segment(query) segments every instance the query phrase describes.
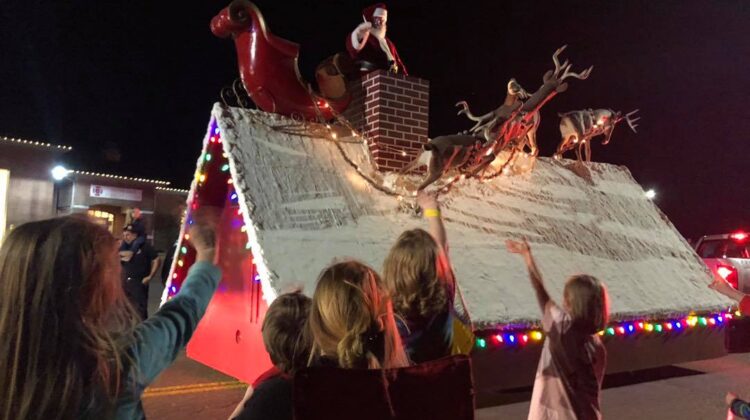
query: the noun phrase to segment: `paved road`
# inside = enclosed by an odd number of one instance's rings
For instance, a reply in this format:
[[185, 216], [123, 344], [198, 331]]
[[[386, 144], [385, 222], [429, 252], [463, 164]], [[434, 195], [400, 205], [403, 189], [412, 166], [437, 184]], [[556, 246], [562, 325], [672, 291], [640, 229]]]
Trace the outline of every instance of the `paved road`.
[[[727, 355], [721, 358], [684, 364], [630, 374], [620, 374], [606, 377], [602, 400], [604, 417], [608, 419], [713, 420], [726, 418], [723, 400], [728, 389], [750, 398], [750, 353]], [[149, 419], [197, 420], [225, 419], [245, 392], [246, 385], [191, 360], [181, 355], [175, 364], [162, 374], [148, 390], [144, 397], [144, 406]], [[501, 419], [525, 419], [528, 411], [529, 389], [508, 396], [507, 400], [515, 403], [476, 410], [477, 420]], [[159, 287], [152, 287], [152, 302], [156, 305]]]
[[[710, 420], [726, 418], [722, 400], [725, 392], [730, 389], [750, 396], [750, 354], [736, 354], [721, 358], [691, 363], [606, 379], [615, 384], [603, 391], [603, 411], [606, 419], [671, 419]], [[194, 420], [223, 419], [231, 413], [235, 405], [242, 397], [246, 385], [181, 356], [175, 364], [161, 375], [144, 396], [144, 404], [148, 418], [153, 419], [181, 420], [187, 418]], [[508, 397], [522, 402], [476, 410], [477, 420], [503, 419], [524, 419], [528, 410], [529, 392], [522, 392]]]

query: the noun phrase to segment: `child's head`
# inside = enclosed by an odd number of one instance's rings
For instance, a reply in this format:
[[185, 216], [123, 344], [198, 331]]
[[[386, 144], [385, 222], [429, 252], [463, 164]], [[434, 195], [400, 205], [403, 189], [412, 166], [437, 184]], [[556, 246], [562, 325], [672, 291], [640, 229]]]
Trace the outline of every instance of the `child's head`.
[[379, 275], [367, 265], [354, 261], [335, 263], [322, 271], [312, 301], [309, 325], [313, 343], [313, 356], [322, 356], [334, 359], [341, 368], [385, 368], [407, 366], [408, 360], [400, 340], [393, 315], [392, 305], [385, 291], [381, 289]]
[[304, 329], [310, 313], [311, 299], [300, 292], [294, 292], [279, 295], [268, 308], [262, 326], [262, 333], [264, 344], [274, 365], [280, 370], [287, 373], [292, 373], [298, 369], [305, 366], [308, 359], [311, 346], [309, 336]]
[[568, 279], [565, 285], [564, 292], [564, 303], [566, 311], [570, 314], [574, 324], [586, 331], [593, 334], [603, 329], [608, 322], [609, 314], [608, 294], [604, 285], [595, 277], [588, 275], [577, 275]]
[[447, 286], [450, 282], [450, 270], [442, 250], [429, 233], [421, 229], [414, 229], [403, 232], [391, 249], [384, 262], [383, 277], [385, 286], [393, 298], [394, 307], [397, 313], [407, 317], [416, 316], [428, 317], [445, 309], [448, 301], [448, 295]]
[[117, 242], [107, 230], [86, 219], [75, 217], [65, 217], [23, 224], [9, 234], [0, 248], [0, 337], [0, 355], [0, 389], [7, 390], [0, 398], [0, 406], [10, 410], [0, 414], [0, 418], [73, 418], [78, 416], [81, 402], [94, 394], [115, 396], [119, 388], [122, 365], [120, 357], [121, 342], [132, 330], [135, 324], [135, 315], [124, 294], [121, 284]]

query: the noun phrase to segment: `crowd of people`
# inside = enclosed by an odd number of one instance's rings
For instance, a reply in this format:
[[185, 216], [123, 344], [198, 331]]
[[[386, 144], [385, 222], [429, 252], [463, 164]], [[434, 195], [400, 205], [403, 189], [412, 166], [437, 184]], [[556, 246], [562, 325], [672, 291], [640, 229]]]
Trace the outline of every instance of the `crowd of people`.
[[[140, 396], [148, 385], [171, 364], [190, 339], [222, 277], [216, 262], [215, 215], [199, 212], [194, 215], [189, 238], [198, 255], [179, 293], [149, 317], [141, 305], [143, 280], [154, 276], [158, 267], [147, 244], [138, 240], [137, 227], [126, 226], [123, 245], [104, 228], [82, 217], [71, 216], [23, 224], [12, 231], [0, 248], [0, 395], [0, 420], [22, 419], [145, 418]], [[407, 369], [467, 352], [466, 347], [458, 345], [457, 329], [463, 321], [453, 308], [457, 285], [449, 258], [447, 237], [436, 196], [422, 193], [417, 198], [428, 228], [403, 231], [391, 248], [380, 272], [356, 260], [337, 261], [322, 270], [311, 299], [298, 290], [280, 295], [269, 307], [262, 325], [262, 338], [274, 366], [254, 381], [230, 419], [294, 419], [294, 378], [307, 370], [319, 367], [367, 370]], [[550, 297], [527, 241], [507, 241], [507, 251], [519, 255], [525, 263], [542, 315], [542, 327], [546, 336], [534, 383], [529, 419], [601, 419], [600, 395], [606, 364], [606, 350], [597, 333], [608, 323], [608, 298], [604, 283], [590, 275], [574, 275], [567, 280], [561, 305]], [[726, 399], [736, 415], [748, 414], [748, 405], [731, 394]], [[143, 260], [137, 274], [122, 275], [139, 255]], [[729, 293], [720, 282], [711, 287]]]

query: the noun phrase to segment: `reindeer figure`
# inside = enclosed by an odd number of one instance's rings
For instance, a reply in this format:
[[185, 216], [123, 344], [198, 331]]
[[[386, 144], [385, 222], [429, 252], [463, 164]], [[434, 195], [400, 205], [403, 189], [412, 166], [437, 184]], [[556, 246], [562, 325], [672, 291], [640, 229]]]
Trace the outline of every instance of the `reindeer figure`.
[[559, 92], [564, 92], [568, 85], [563, 81], [571, 77], [583, 80], [590, 76], [593, 66], [580, 73], [570, 72], [571, 65], [567, 60], [561, 65], [557, 57], [567, 46], [563, 46], [553, 54], [554, 69], [544, 74], [542, 86], [530, 96], [513, 78], [508, 84], [506, 99], [500, 107], [493, 111], [480, 116], [472, 115], [465, 100], [456, 104], [463, 107], [457, 114], [466, 114], [468, 118], [476, 123], [466, 134], [439, 136], [429, 141], [424, 152], [400, 173], [404, 174], [422, 166], [428, 166], [428, 174], [417, 190], [422, 190], [438, 179], [447, 171], [454, 168], [460, 168], [466, 176], [474, 176], [486, 168], [504, 148], [510, 145], [523, 148], [522, 140], [528, 141], [533, 154], [537, 153], [535, 133], [539, 123], [539, 111], [542, 106]]
[[560, 129], [562, 140], [553, 156], [556, 159], [560, 159], [565, 152], [575, 148], [578, 161], [582, 163], [584, 155], [586, 163], [591, 161], [591, 141], [595, 136], [604, 135], [603, 145], [609, 144], [614, 128], [620, 121], [625, 120], [633, 132], [637, 134], [635, 122], [641, 117], [632, 118], [638, 111], [637, 109], [628, 113], [623, 116], [621, 112], [608, 109], [587, 109], [560, 114]]
[[428, 176], [418, 188], [420, 190], [429, 185], [440, 177], [443, 173], [452, 168], [461, 166], [467, 163], [472, 151], [480, 149], [483, 144], [492, 140], [496, 135], [496, 130], [512, 115], [513, 111], [518, 109], [522, 103], [521, 99], [529, 98], [528, 94], [514, 78], [507, 83], [506, 95], [503, 105], [492, 111], [480, 116], [475, 116], [470, 110], [467, 101], [460, 101], [455, 105], [463, 107], [456, 115], [464, 114], [472, 121], [476, 123], [471, 129], [457, 135], [440, 136], [430, 140], [424, 147], [425, 151], [416, 159], [401, 171], [401, 175], [407, 173], [419, 167], [424, 166], [428, 167]]
[[575, 78], [581, 80], [587, 79], [593, 70], [593, 66], [579, 73], [571, 72], [572, 64], [567, 60], [561, 64], [558, 56], [566, 49], [567, 45], [556, 50], [552, 57], [555, 68], [546, 72], [543, 77], [543, 83], [537, 91], [530, 96], [505, 124], [499, 137], [492, 144], [487, 147], [486, 157], [482, 163], [486, 166], [485, 162], [490, 161], [501, 151], [509, 145], [524, 145], [519, 141], [524, 139], [532, 129], [537, 130], [533, 120], [538, 118], [539, 109], [556, 95], [567, 90], [568, 84], [565, 80], [569, 78]]
[[[458, 115], [465, 114], [468, 118], [477, 123], [468, 132], [474, 135], [480, 135], [486, 142], [490, 142], [496, 138], [500, 128], [513, 114], [523, 104], [523, 100], [528, 99], [531, 95], [513, 78], [507, 83], [507, 91], [505, 99], [502, 105], [493, 111], [480, 116], [475, 116], [470, 110], [466, 101], [460, 101], [455, 105], [463, 108], [459, 110]], [[523, 142], [519, 143], [519, 150], [528, 146], [532, 155], [536, 156], [538, 153], [536, 142], [536, 134], [540, 121], [540, 116], [539, 112], [535, 112], [532, 116], [531, 121], [531, 125], [527, 131]]]

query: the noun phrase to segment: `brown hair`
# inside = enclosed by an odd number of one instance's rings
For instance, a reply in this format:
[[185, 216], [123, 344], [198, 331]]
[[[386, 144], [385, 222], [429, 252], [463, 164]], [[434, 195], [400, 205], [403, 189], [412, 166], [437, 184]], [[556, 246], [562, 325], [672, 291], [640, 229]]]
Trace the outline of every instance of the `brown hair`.
[[605, 328], [608, 322], [609, 314], [609, 303], [608, 296], [605, 285], [595, 277], [588, 275], [576, 275], [568, 279], [565, 285], [564, 292], [564, 297], [567, 310], [572, 318], [573, 324], [585, 331], [593, 334]]
[[311, 343], [305, 327], [310, 313], [311, 299], [300, 292], [294, 292], [279, 295], [268, 308], [261, 328], [264, 344], [274, 365], [282, 371], [289, 374], [306, 365], [310, 351]]
[[341, 368], [387, 368], [408, 366], [408, 360], [397, 331], [391, 302], [385, 291], [381, 289], [379, 276], [373, 269], [357, 261], [335, 263], [322, 271], [313, 297], [309, 323], [313, 344], [311, 360], [315, 357], [327, 357], [336, 360]]
[[393, 298], [393, 304], [396, 312], [402, 316], [407, 317], [418, 316], [427, 318], [445, 309], [449, 300], [448, 291], [452, 289], [453, 279], [452, 274], [442, 249], [435, 241], [429, 233], [421, 229], [414, 229], [403, 232], [392, 247], [384, 262], [383, 277], [385, 286]]
[[134, 311], [125, 298], [120, 282], [120, 267], [115, 239], [108, 231], [85, 219], [76, 217], [63, 217], [21, 225], [9, 234], [0, 249], [0, 365], [0, 419], [6, 420], [24, 418], [78, 418], [84, 407], [112, 410], [122, 380], [123, 358], [121, 351], [131, 334], [136, 322]]

